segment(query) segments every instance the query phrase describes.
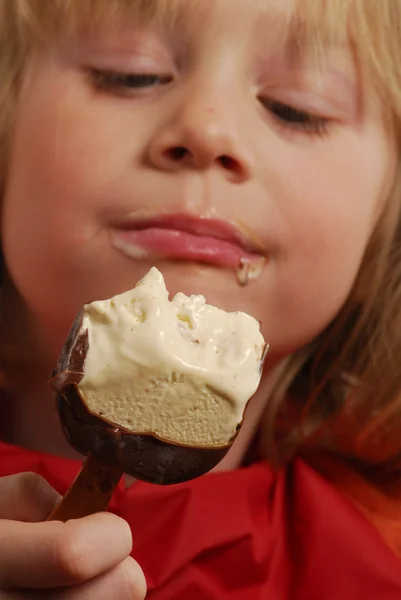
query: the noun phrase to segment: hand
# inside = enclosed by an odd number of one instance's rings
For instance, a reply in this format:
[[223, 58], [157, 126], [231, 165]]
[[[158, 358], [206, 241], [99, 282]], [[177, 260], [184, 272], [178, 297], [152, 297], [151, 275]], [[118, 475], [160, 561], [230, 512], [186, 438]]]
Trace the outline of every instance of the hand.
[[59, 495], [42, 477], [29, 473], [0, 478], [0, 600], [27, 600], [36, 598], [42, 600], [143, 600], [147, 592], [144, 576], [139, 566], [129, 555], [132, 548], [132, 538], [128, 524], [123, 520], [109, 513], [102, 513], [64, 523], [54, 521], [44, 522], [59, 499]]

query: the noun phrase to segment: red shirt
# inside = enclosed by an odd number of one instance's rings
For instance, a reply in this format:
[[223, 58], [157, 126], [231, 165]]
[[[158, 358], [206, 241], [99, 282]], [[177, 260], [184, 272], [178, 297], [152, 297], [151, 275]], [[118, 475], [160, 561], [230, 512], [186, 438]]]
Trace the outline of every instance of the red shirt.
[[[278, 473], [273, 472], [267, 463], [259, 462], [232, 472], [210, 474], [191, 482], [167, 487], [159, 487], [140, 482], [127, 489], [121, 484], [114, 495], [110, 510], [129, 521], [134, 537], [133, 556], [139, 561], [148, 579], [149, 600], [401, 600], [401, 562], [372, 524], [336, 486], [301, 459], [295, 459], [290, 466]], [[63, 495], [80, 468], [80, 463], [26, 450], [0, 442], [0, 476], [30, 470], [42, 475]]]

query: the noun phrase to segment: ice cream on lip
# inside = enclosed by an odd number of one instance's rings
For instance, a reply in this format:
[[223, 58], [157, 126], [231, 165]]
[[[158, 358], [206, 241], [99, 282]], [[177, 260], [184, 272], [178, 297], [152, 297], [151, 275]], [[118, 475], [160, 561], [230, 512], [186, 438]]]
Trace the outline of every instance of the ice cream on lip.
[[241, 227], [234, 223], [229, 223], [219, 219], [183, 214], [161, 214], [145, 217], [128, 219], [117, 226], [111, 233], [112, 244], [118, 251], [126, 256], [135, 260], [148, 259], [166, 259], [183, 261], [187, 260], [197, 262], [213, 264], [222, 267], [231, 268], [236, 273], [239, 284], [244, 285], [260, 276], [266, 263], [267, 252], [254, 238], [245, 227]]

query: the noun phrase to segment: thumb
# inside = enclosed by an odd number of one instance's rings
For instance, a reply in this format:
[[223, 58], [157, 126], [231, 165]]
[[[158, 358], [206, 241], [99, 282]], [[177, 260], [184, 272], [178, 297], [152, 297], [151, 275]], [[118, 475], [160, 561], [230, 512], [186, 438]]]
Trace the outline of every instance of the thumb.
[[45, 521], [61, 497], [50, 485], [43, 477], [33, 473], [22, 473], [0, 478], [0, 519], [4, 519], [28, 522], [36, 522]]

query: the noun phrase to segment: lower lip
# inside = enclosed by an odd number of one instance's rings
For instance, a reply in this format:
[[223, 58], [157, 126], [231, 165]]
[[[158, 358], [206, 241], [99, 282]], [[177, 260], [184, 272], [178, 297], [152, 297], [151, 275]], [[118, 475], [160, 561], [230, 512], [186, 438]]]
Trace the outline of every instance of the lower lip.
[[189, 260], [236, 268], [244, 260], [251, 263], [260, 259], [260, 257], [246, 252], [238, 246], [227, 241], [205, 236], [200, 236], [183, 231], [157, 228], [150, 228], [141, 230], [131, 230], [114, 232], [112, 237], [114, 246], [125, 254], [132, 258], [160, 258], [180, 260]]

